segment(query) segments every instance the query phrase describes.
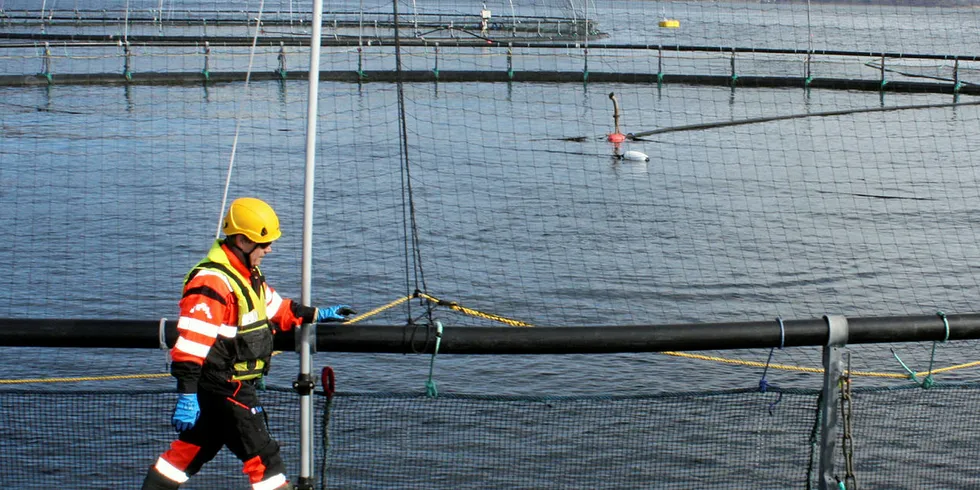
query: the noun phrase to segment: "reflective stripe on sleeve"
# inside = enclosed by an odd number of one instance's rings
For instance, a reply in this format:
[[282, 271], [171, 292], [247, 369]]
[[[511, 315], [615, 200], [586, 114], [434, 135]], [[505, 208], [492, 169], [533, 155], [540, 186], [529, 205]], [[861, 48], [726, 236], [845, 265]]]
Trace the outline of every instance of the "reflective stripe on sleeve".
[[161, 457], [157, 461], [154, 467], [161, 475], [179, 484], [187, 482], [189, 478], [185, 473]]
[[274, 490], [286, 484], [287, 480], [284, 474], [280, 473], [265, 480], [260, 482], [254, 483], [252, 486], [253, 490]]
[[187, 330], [193, 332], [212, 338], [216, 338], [219, 332], [219, 327], [215, 325], [197, 319], [181, 316], [178, 321], [177, 328], [179, 330]]
[[269, 297], [267, 304], [267, 316], [270, 318], [274, 317], [278, 312], [283, 303], [283, 299], [277, 292], [273, 292]]
[[210, 348], [209, 346], [192, 341], [184, 337], [178, 337], [173, 349], [175, 349], [199, 358], [203, 359], [207, 357]]

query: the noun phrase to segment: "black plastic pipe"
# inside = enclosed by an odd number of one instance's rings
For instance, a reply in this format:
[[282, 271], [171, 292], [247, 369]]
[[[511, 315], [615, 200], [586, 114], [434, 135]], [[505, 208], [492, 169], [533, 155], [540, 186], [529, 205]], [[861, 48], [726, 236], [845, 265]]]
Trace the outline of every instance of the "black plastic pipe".
[[[740, 46], [698, 45], [674, 45], [594, 42], [588, 48], [598, 50], [641, 50], [671, 52], [741, 53], [764, 54], [803, 55], [837, 57], [877, 58], [980, 61], [980, 54], [942, 54], [790, 48], [771, 48]], [[254, 40], [247, 36], [196, 36], [128, 35], [127, 40], [131, 45], [200, 47], [209, 42], [211, 46], [233, 46], [250, 47]], [[473, 47], [506, 49], [511, 42], [513, 48], [550, 49], [581, 49], [582, 40], [560, 41], [529, 41], [524, 38], [506, 38], [493, 39], [493, 44], [488, 44], [483, 38], [463, 39], [438, 39], [441, 47]], [[118, 34], [89, 34], [75, 33], [63, 34], [26, 32], [22, 33], [0, 32], [0, 39], [56, 43], [102, 42], [114, 45], [120, 41]], [[393, 48], [395, 39], [391, 36], [384, 37], [351, 35], [347, 36], [326, 37], [320, 42], [324, 47], [358, 47], [366, 38]], [[279, 47], [281, 43], [287, 46], [308, 46], [310, 42], [308, 36], [298, 35], [260, 36], [257, 45]], [[416, 47], [431, 46], [438, 40], [430, 39], [407, 38], [401, 40], [402, 47]]]
[[[532, 327], [445, 327], [442, 335], [438, 353], [453, 354], [570, 354], [715, 350], [826, 345], [828, 338], [827, 321], [822, 319], [784, 321], [782, 331], [777, 321], [664, 325]], [[161, 348], [159, 320], [37, 319], [0, 318], [0, 346], [111, 348]], [[939, 315], [848, 319], [848, 344], [908, 342], [980, 339], [980, 313], [947, 316], [948, 329]], [[323, 352], [433, 353], [437, 330], [430, 326], [344, 325], [329, 323], [317, 325], [316, 350]], [[290, 351], [295, 349], [293, 334], [288, 332], [276, 336], [276, 349]], [[177, 336], [175, 320], [165, 321], [164, 346], [171, 347]]]
[[[50, 79], [42, 75], [0, 75], [0, 86], [97, 85], [111, 84], [122, 85], [196, 85], [245, 81], [247, 72], [211, 72], [206, 76], [199, 72], [140, 72], [130, 74], [129, 78], [120, 73], [52, 74]], [[544, 72], [468, 71], [440, 70], [438, 76], [430, 70], [401, 72], [400, 81], [409, 83], [464, 82], [499, 82], [582, 83], [583, 72], [548, 71]], [[932, 82], [890, 81], [883, 87], [879, 79], [853, 79], [815, 78], [809, 81], [809, 88], [904, 93], [935, 93], [971, 95], [980, 95], [980, 85], [969, 84], [956, 87], [954, 83]], [[731, 75], [663, 75], [659, 80], [657, 74], [636, 73], [589, 72], [589, 81], [595, 83], [654, 84], [658, 83], [723, 86], [732, 86]], [[365, 79], [375, 83], [399, 81], [399, 74], [393, 71], [366, 71], [361, 73], [346, 71], [320, 71], [320, 80], [353, 83], [363, 83]], [[738, 78], [734, 85], [741, 87], [794, 87], [803, 88], [808, 85], [802, 77], [778, 77], [745, 75]], [[281, 80], [284, 75], [271, 71], [251, 73], [251, 80]], [[285, 79], [299, 80], [309, 74], [297, 71], [285, 74]]]

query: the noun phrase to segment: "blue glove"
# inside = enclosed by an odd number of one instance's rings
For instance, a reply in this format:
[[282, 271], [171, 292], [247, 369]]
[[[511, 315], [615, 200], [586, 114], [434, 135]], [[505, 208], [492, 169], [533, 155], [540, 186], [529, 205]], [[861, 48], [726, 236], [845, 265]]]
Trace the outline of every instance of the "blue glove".
[[346, 319], [347, 316], [356, 314], [357, 312], [348, 305], [338, 305], [324, 308], [323, 307], [317, 308], [316, 322], [342, 321]]
[[180, 394], [173, 413], [172, 420], [172, 425], [177, 432], [182, 432], [191, 429], [197, 421], [200, 415], [200, 407], [198, 401], [197, 394]]

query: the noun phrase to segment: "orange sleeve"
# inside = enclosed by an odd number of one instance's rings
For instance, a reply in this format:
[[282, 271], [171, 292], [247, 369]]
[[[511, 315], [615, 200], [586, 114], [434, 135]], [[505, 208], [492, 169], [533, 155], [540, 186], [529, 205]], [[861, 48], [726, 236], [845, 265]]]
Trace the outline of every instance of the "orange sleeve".
[[218, 273], [202, 270], [186, 284], [180, 304], [180, 314], [177, 326], [178, 338], [171, 352], [172, 363], [171, 372], [178, 380], [178, 390], [183, 393], [195, 393], [201, 369], [212, 347], [219, 336], [233, 337], [236, 330], [237, 318], [237, 307], [235, 297], [225, 277]]
[[266, 301], [267, 313], [271, 321], [278, 326], [278, 331], [289, 331], [303, 323], [303, 313], [296, 302], [290, 299], [283, 298], [269, 285], [265, 283], [266, 293]]

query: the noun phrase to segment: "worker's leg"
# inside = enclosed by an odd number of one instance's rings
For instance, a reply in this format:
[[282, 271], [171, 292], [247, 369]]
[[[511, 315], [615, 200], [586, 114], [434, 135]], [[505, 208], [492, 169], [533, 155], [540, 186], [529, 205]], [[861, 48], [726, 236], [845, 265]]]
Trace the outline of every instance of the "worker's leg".
[[230, 409], [235, 421], [234, 433], [226, 435], [226, 444], [243, 463], [243, 472], [247, 474], [254, 490], [275, 490], [290, 488], [285, 473], [285, 467], [280, 457], [278, 444], [268, 433], [266, 414], [253, 388], [246, 386], [238, 392], [234, 398], [229, 400], [231, 404]]
[[202, 466], [214, 457], [224, 444], [220, 434], [224, 433], [222, 414], [212, 406], [201, 405], [201, 417], [192, 429], [182, 432], [179, 436], [148, 471], [143, 484], [142, 490], [172, 490], [177, 488], [200, 470]]

